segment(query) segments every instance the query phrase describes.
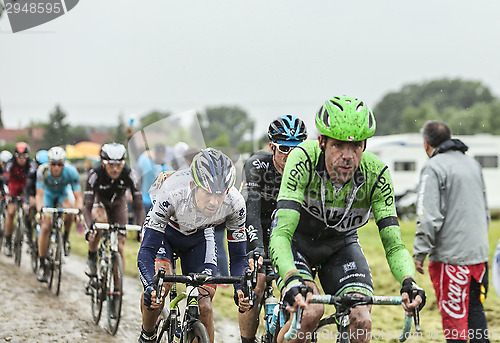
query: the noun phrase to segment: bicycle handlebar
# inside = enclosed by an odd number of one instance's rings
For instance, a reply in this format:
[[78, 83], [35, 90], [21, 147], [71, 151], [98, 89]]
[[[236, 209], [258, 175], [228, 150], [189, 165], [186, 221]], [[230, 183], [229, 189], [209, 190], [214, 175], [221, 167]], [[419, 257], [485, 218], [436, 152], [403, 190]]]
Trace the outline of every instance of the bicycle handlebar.
[[[319, 295], [315, 294], [309, 303], [329, 304], [337, 306], [344, 306], [350, 308], [358, 306], [371, 304], [374, 305], [400, 305], [402, 301], [402, 296], [368, 296], [350, 295], [336, 296], [325, 294], [327, 295]], [[287, 332], [286, 332], [284, 337], [287, 341], [293, 338], [300, 329], [300, 325], [302, 314], [302, 308], [299, 308], [297, 312], [293, 314], [291, 326]], [[408, 338], [412, 323], [411, 316], [405, 315], [403, 330], [399, 337], [399, 342], [404, 342]]]
[[57, 208], [43, 207], [41, 210], [42, 213], [58, 213], [75, 214], [79, 214], [82, 212], [78, 209], [61, 208]]
[[173, 282], [182, 283], [194, 286], [201, 286], [205, 284], [241, 284], [244, 277], [228, 276], [212, 276], [205, 274], [195, 273], [191, 273], [188, 275], [164, 275], [162, 279], [165, 282]]
[[143, 227], [139, 225], [130, 225], [132, 224], [121, 225], [105, 223], [93, 223], [94, 229], [102, 230], [115, 229], [121, 230], [119, 229], [125, 229], [129, 231], [140, 231]]

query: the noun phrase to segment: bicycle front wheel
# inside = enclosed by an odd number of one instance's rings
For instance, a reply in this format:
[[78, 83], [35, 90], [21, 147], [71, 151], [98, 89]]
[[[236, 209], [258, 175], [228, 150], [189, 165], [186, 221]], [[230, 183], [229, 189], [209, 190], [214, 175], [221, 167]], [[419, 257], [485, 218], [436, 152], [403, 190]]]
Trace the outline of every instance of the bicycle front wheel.
[[170, 327], [173, 326], [170, 324], [172, 320], [170, 316], [165, 309], [162, 309], [162, 311], [158, 317], [156, 322], [155, 329], [156, 334], [158, 343], [164, 343], [169, 342], [167, 343], [173, 342], [173, 338], [171, 338], [171, 331]]
[[3, 247], [5, 231], [5, 216], [3, 207], [1, 208], [0, 209], [0, 248], [0, 253]]
[[37, 231], [38, 227], [35, 227], [32, 231], [32, 238], [31, 257], [31, 264], [33, 272], [36, 273], [38, 268], [38, 244], [37, 242], [38, 238]]
[[109, 269], [108, 270], [107, 305], [109, 331], [112, 335], [116, 334], [120, 320], [121, 314], [122, 300], [123, 278], [122, 262], [119, 252], [113, 252]]
[[98, 268], [97, 272], [97, 276], [90, 278], [88, 288], [88, 293], [91, 298], [91, 311], [93, 322], [97, 325], [100, 320], [102, 312], [102, 308], [103, 302], [105, 298], [105, 293], [107, 272], [107, 268], [106, 264], [101, 264], [101, 255], [99, 252], [97, 263]]
[[208, 333], [204, 325], [198, 320], [196, 320], [191, 326], [191, 327], [187, 329], [183, 336], [183, 342], [186, 343], [191, 343], [196, 342], [196, 338], [198, 343], [210, 343], [210, 341]]
[[62, 269], [63, 240], [62, 234], [60, 230], [57, 230], [55, 237], [55, 241], [49, 243], [51, 247], [49, 248], [51, 264], [51, 273], [49, 281], [49, 290], [55, 281], [55, 292], [57, 296], [60, 294], [60, 290]]
[[17, 217], [16, 224], [16, 229], [15, 229], [13, 242], [14, 244], [13, 248], [14, 252], [14, 259], [16, 266], [20, 266], [21, 262], [22, 252], [23, 233], [24, 229], [23, 220], [21, 213], [18, 212]]

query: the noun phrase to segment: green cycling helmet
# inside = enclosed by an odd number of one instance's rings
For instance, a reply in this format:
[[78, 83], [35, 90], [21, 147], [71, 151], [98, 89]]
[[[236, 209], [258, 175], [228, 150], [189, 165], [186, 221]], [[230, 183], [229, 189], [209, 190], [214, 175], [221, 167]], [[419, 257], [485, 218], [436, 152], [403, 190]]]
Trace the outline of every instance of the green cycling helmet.
[[376, 123], [373, 114], [364, 102], [355, 98], [344, 96], [330, 98], [321, 106], [316, 115], [316, 125], [321, 134], [342, 141], [362, 141], [373, 136], [376, 128]]

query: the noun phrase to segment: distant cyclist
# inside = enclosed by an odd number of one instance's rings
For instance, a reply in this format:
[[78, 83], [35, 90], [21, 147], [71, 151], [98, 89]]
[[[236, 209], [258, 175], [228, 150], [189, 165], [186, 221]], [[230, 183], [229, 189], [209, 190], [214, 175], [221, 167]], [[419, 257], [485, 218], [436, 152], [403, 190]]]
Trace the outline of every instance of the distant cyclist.
[[[318, 276], [325, 293], [337, 295], [350, 294], [373, 295], [373, 286], [371, 272], [358, 240], [357, 230], [368, 222], [369, 216], [373, 213], [391, 272], [402, 286], [403, 307], [407, 312], [425, 304], [425, 292], [414, 283], [415, 269], [411, 256], [402, 241], [394, 203], [393, 187], [388, 169], [375, 155], [365, 151], [367, 139], [374, 135], [376, 125], [374, 116], [365, 103], [359, 99], [343, 96], [329, 99], [321, 106], [316, 116], [316, 125], [320, 133], [318, 140], [304, 142], [291, 152], [286, 164], [278, 198], [277, 211], [272, 223], [272, 234], [270, 242], [270, 254], [279, 272], [279, 285], [288, 311], [295, 312], [298, 306], [303, 307], [302, 327], [293, 342], [298, 342], [311, 337], [324, 311], [323, 305], [308, 304], [300, 292], [319, 294], [319, 289], [314, 280], [313, 268], [316, 267]], [[351, 342], [368, 342], [371, 335], [370, 306], [360, 306], [352, 309], [350, 315]], [[282, 342], [284, 333], [289, 326], [285, 326], [280, 332], [278, 341]], [[409, 294], [414, 292], [418, 294], [412, 303], [409, 299]]]
[[[190, 168], [172, 172], [162, 172], [152, 186], [150, 192], [154, 205], [147, 215], [143, 228], [143, 239], [138, 255], [138, 266], [144, 289], [141, 300], [142, 326], [139, 342], [155, 342], [156, 336], [154, 329], [157, 318], [163, 306], [163, 299], [160, 305], [156, 304], [156, 292], [153, 286], [153, 277], [160, 266], [165, 267], [167, 274], [172, 274], [172, 257], [175, 250], [180, 258], [183, 274], [193, 273], [202, 273], [215, 276], [217, 272], [217, 256], [214, 235], [214, 226], [225, 222], [228, 232], [227, 236], [231, 265], [231, 275], [242, 276], [247, 265], [245, 224], [246, 214], [244, 199], [234, 186], [236, 172], [233, 162], [225, 155], [217, 150], [209, 148], [202, 150], [194, 159]], [[200, 319], [207, 329], [212, 343], [214, 339], [213, 312], [211, 302], [215, 292], [215, 286], [206, 286], [200, 292], [199, 302], [201, 315]], [[237, 290], [237, 295], [243, 299], [243, 291]]]
[[[139, 186], [139, 181], [136, 175], [125, 162], [126, 154], [126, 150], [124, 145], [116, 143], [102, 145], [100, 152], [101, 164], [89, 171], [84, 198], [84, 207], [83, 212], [85, 221], [89, 230], [86, 234], [89, 244], [87, 268], [85, 272], [89, 276], [95, 276], [97, 272], [96, 261], [97, 263], [97, 250], [101, 235], [101, 231], [93, 232], [92, 227], [94, 221], [122, 225], [127, 224], [128, 220], [127, 198], [126, 191], [128, 190], [132, 193], [134, 208], [138, 224], [142, 225], [144, 221], [145, 213], [142, 202], [142, 198]], [[126, 229], [119, 233], [118, 242], [118, 249], [121, 255], [124, 267], [125, 263], [123, 250], [126, 239]]]
[[13, 158], [7, 163], [4, 173], [4, 179], [8, 186], [8, 190], [9, 196], [7, 200], [7, 214], [5, 222], [5, 229], [6, 233], [5, 240], [5, 256], [12, 256], [12, 236], [14, 229], [14, 218], [18, 204], [12, 201], [17, 197], [26, 197], [26, 201], [34, 205], [34, 194], [29, 191], [34, 183], [37, 165], [29, 156], [30, 149], [28, 144], [24, 142], [20, 142], [16, 144]]
[[[251, 156], [244, 165], [244, 180], [242, 193], [246, 201], [247, 211], [247, 218], [246, 223], [248, 238], [248, 255], [251, 259], [255, 253], [263, 257], [269, 258], [269, 242], [272, 214], [275, 209], [283, 172], [289, 153], [298, 145], [307, 139], [307, 131], [304, 121], [292, 115], [286, 114], [273, 120], [270, 124], [268, 129], [269, 147], [271, 152], [260, 151]], [[239, 315], [241, 338], [243, 343], [253, 343], [259, 323], [259, 310], [257, 305], [249, 311]], [[255, 303], [260, 304], [265, 286], [265, 274], [259, 274], [257, 286], [255, 291], [257, 298]]]
[[39, 166], [45, 163], [49, 162], [48, 150], [39, 150], [36, 154], [36, 160]]
[[[60, 147], [54, 147], [48, 150], [49, 162], [40, 166], [37, 172], [36, 195], [36, 203], [37, 213], [41, 212], [42, 207], [57, 207], [82, 209], [83, 205], [83, 197], [79, 180], [79, 175], [77, 169], [66, 161], [66, 153], [64, 149]], [[41, 231], [38, 238], [39, 266], [37, 273], [37, 279], [42, 282], [47, 282], [49, 272], [46, 258], [52, 222], [52, 217], [44, 214], [41, 218]], [[70, 250], [69, 237], [69, 233], [74, 219], [74, 215], [65, 214], [64, 219], [64, 245], [65, 255], [68, 255]]]

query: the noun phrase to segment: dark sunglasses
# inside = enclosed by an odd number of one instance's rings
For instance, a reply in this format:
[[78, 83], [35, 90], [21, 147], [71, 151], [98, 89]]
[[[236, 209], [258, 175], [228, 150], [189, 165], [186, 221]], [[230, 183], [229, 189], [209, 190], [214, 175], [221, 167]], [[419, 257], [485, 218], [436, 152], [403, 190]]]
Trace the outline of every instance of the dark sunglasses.
[[51, 162], [50, 165], [54, 166], [58, 166], [60, 167], [64, 166], [64, 163], [60, 162]]
[[29, 155], [26, 153], [15, 153], [15, 157], [18, 158], [28, 158]]
[[103, 162], [105, 165], [109, 165], [108, 164], [112, 166], [121, 166], [125, 164], [125, 161], [123, 160], [103, 160]]
[[272, 143], [278, 150], [279, 151], [284, 154], [288, 154], [296, 147], [294, 146], [289, 146], [276, 143], [272, 142]]

